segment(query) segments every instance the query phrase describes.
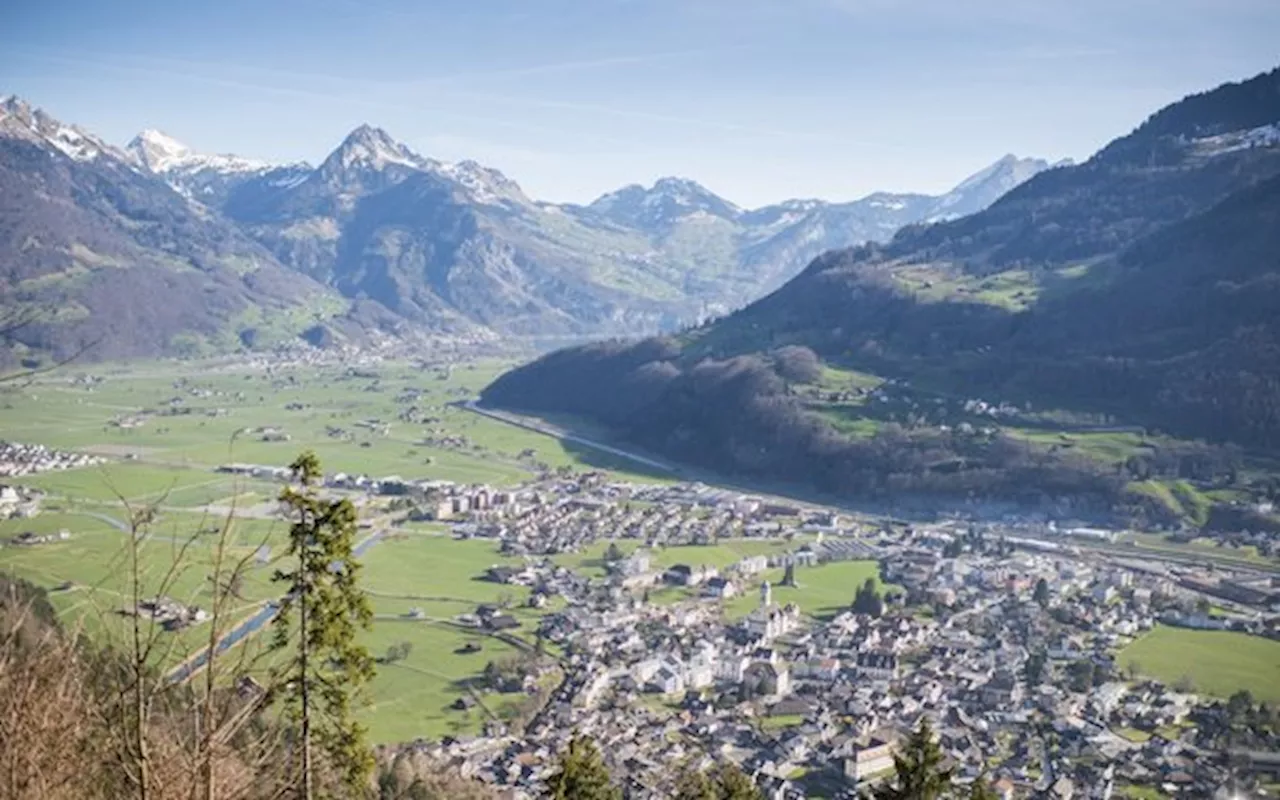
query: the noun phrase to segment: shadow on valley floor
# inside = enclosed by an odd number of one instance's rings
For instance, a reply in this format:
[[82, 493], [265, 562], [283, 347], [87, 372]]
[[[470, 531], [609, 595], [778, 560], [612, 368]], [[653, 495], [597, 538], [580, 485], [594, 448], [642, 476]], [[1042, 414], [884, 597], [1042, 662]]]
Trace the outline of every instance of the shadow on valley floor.
[[664, 481], [679, 480], [683, 475], [667, 471], [591, 447], [570, 439], [563, 438], [559, 440], [567, 452], [583, 465], [596, 469], [628, 473], [644, 479]]

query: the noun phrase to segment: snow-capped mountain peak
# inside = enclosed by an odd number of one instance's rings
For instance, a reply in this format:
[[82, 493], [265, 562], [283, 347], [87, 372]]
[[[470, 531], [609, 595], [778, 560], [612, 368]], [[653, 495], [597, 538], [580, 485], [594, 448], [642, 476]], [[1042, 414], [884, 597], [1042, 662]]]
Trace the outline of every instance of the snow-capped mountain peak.
[[782, 208], [789, 211], [809, 211], [822, 205], [824, 205], [824, 201], [811, 198], [798, 198], [784, 201], [778, 205]]
[[517, 183], [498, 170], [484, 166], [473, 160], [468, 159], [455, 163], [438, 163], [434, 168], [435, 172], [448, 178], [462, 187], [476, 202], [492, 204], [504, 199], [523, 201], [527, 201]]
[[596, 215], [607, 218], [619, 223], [657, 230], [670, 226], [679, 220], [696, 216], [735, 220], [743, 214], [742, 209], [720, 197], [695, 181], [677, 177], [662, 177], [648, 188], [638, 184], [632, 184], [597, 198], [587, 208]]
[[80, 161], [91, 161], [105, 154], [113, 158], [124, 158], [123, 154], [97, 137], [76, 126], [66, 124], [49, 115], [41, 109], [34, 107], [16, 95], [7, 95], [0, 99], [0, 132], [54, 149], [71, 158]]
[[676, 177], [664, 177], [657, 180], [645, 201], [649, 205], [659, 205], [665, 198], [677, 204], [710, 211], [716, 211], [731, 216], [740, 213], [740, 209], [732, 203], [720, 197], [694, 180]]
[[351, 132], [328, 158], [322, 168], [347, 170], [355, 168], [382, 170], [389, 166], [398, 165], [420, 170], [432, 167], [436, 163], [423, 157], [389, 135], [385, 130], [363, 123]]
[[1006, 154], [994, 163], [966, 178], [937, 200], [931, 213], [925, 218], [929, 221], [936, 221], [968, 215], [988, 206], [1006, 193], [1044, 170], [1063, 165], [1062, 161], [1051, 164], [1044, 159], [1030, 158], [1020, 158], [1012, 154]]
[[192, 152], [186, 145], [155, 129], [145, 129], [128, 144], [129, 149], [137, 154], [155, 171], [160, 172], [165, 171], [175, 163], [190, 156]]
[[155, 174], [180, 173], [192, 173], [208, 170], [221, 173], [236, 173], [260, 171], [271, 167], [269, 163], [227, 154], [206, 154], [197, 152], [178, 140], [158, 130], [146, 128], [129, 142], [125, 149], [143, 166]]

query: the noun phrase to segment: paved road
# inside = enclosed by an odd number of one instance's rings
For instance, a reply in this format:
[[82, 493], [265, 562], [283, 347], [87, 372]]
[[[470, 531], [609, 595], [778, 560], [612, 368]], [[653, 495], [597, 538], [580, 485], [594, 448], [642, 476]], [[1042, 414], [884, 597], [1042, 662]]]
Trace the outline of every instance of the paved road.
[[[1240, 560], [1215, 558], [1215, 554], [1207, 553], [1203, 554], [1181, 553], [1115, 544], [1107, 544], [1063, 537], [1042, 537], [1029, 534], [1018, 534], [1041, 539], [1057, 544], [1078, 546], [1083, 551], [1093, 551], [1107, 555], [1143, 558], [1148, 560], [1187, 564], [1210, 562], [1234, 569], [1251, 569], [1272, 573], [1280, 573], [1280, 563], [1259, 563]], [[570, 433], [556, 426], [505, 412], [479, 407], [474, 399], [457, 404], [463, 408], [494, 420], [552, 437], [569, 441], [659, 469], [679, 478], [687, 478], [686, 472], [676, 465], [659, 461], [600, 442]], [[754, 495], [769, 498], [776, 498], [804, 506], [816, 506], [812, 502], [770, 494], [762, 491], [753, 491]], [[703, 482], [711, 483], [704, 477]]]
[[76, 511], [75, 514], [99, 520], [124, 533], [129, 533], [131, 529], [129, 525], [122, 521], [114, 517], [108, 515], [95, 512], [83, 511]]
[[[260, 630], [276, 617], [281, 607], [280, 601], [268, 601], [261, 610], [241, 622], [225, 634], [214, 646], [214, 655], [220, 655]], [[209, 650], [205, 649], [173, 668], [165, 677], [166, 681], [173, 683], [185, 682], [203, 669], [209, 661]], [[356, 544], [353, 551], [356, 556], [361, 555], [383, 538], [385, 530], [378, 530]]]
[[473, 399], [461, 404], [463, 408], [483, 416], [508, 424], [538, 433], [578, 444], [632, 461], [674, 475], [680, 475], [680, 469], [672, 464], [660, 461], [570, 433], [558, 427], [542, 422], [535, 422], [521, 417], [479, 407]]
[[[716, 475], [670, 462], [662, 461], [571, 433], [564, 429], [541, 421], [528, 419], [515, 414], [479, 407], [474, 399], [454, 404], [459, 407], [500, 422], [554, 438], [571, 442], [632, 461], [658, 470], [679, 480], [700, 483], [727, 491], [748, 494], [766, 501], [784, 503], [799, 507], [820, 510], [828, 510], [833, 508], [832, 504], [791, 496], [778, 494], [763, 487], [736, 486], [724, 483]], [[842, 513], [862, 513], [852, 509], [842, 509]]]

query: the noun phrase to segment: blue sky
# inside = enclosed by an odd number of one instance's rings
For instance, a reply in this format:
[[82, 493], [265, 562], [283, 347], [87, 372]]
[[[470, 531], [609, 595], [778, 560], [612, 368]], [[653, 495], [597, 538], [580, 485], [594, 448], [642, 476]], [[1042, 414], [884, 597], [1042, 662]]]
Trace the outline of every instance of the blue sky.
[[122, 144], [143, 127], [156, 127], [199, 149], [278, 160], [321, 160], [353, 126], [371, 121], [425, 154], [451, 160], [471, 158], [502, 169], [538, 198], [584, 201], [621, 185], [671, 174], [694, 178], [734, 201], [751, 207], [791, 197], [854, 198], [875, 190], [939, 192], [1005, 153], [1081, 159], [1170, 100], [1280, 65], [1280, 3], [1275, 0], [487, 0], [109, 0], [44, 0], [3, 4], [0, 93], [15, 92], [54, 114]]

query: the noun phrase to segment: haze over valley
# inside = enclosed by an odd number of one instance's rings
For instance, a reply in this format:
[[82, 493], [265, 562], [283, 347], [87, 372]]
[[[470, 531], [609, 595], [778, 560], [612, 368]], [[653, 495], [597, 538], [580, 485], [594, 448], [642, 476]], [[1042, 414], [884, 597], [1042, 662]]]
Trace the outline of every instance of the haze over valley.
[[0, 105], [0, 796], [6, 800], [1223, 800], [1280, 797], [1280, 74], [1275, 55], [1280, 7], [1251, 0], [1138, 2], [739, 0], [418, 4], [397, 0], [72, 3], [6, 9]]

